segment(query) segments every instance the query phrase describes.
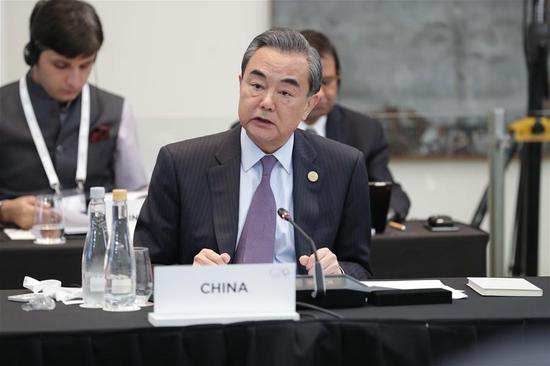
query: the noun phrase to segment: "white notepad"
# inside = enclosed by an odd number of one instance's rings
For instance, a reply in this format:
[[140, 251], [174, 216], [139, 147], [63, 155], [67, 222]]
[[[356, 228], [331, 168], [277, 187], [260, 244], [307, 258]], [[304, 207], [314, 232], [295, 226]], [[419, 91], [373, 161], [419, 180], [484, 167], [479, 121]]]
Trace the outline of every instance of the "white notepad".
[[468, 286], [480, 294], [484, 296], [543, 296], [543, 290], [522, 278], [497, 278], [475, 277], [468, 277]]

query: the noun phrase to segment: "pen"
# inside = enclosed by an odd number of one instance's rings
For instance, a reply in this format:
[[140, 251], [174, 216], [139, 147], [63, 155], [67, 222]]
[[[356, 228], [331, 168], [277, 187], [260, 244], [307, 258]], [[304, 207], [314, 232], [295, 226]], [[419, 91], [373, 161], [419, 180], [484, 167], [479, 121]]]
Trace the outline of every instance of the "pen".
[[393, 221], [389, 221], [388, 224], [391, 227], [397, 230], [404, 231], [406, 230], [406, 226], [403, 224]]

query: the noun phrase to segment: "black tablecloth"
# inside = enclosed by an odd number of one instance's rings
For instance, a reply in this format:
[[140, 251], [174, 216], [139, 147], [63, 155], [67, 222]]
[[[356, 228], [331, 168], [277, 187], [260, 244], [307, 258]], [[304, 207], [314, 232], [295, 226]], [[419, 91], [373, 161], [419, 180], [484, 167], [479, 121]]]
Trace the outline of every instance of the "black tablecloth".
[[63, 286], [75, 286], [79, 287], [81, 282], [81, 260], [83, 247], [85, 236], [70, 236], [65, 244], [57, 245], [35, 245], [30, 241], [22, 240], [12, 241], [8, 239], [1, 230], [0, 235], [5, 237], [0, 239], [0, 289], [22, 288], [23, 278], [27, 275], [40, 280], [49, 279], [57, 279], [62, 281]]
[[[444, 284], [466, 290], [470, 298], [463, 300], [454, 300], [452, 304], [385, 307], [365, 306], [361, 308], [336, 310], [346, 319], [328, 319], [326, 315], [311, 311], [300, 311], [302, 321], [249, 322], [226, 325], [205, 325], [180, 328], [152, 328], [145, 318], [151, 308], [132, 313], [113, 313], [61, 305], [51, 312], [24, 312], [19, 308], [20, 304], [7, 302], [7, 295], [17, 291], [0, 290], [0, 365], [276, 365], [445, 365], [464, 360], [461, 364], [476, 365], [546, 365], [550, 357], [548, 347], [539, 350], [538, 341], [550, 346], [550, 278], [528, 278], [544, 290], [544, 297], [482, 297], [465, 287], [466, 279], [443, 279]], [[508, 351], [512, 354], [512, 363], [490, 363], [492, 357], [500, 357]], [[494, 352], [491, 341], [503, 347]], [[527, 363], [535, 356], [538, 363]]]
[[[407, 229], [404, 233], [388, 227], [384, 234], [373, 237], [371, 248], [371, 264], [375, 278], [417, 278], [483, 276], [486, 274], [486, 246], [488, 239], [488, 233], [460, 224], [457, 232], [433, 233], [424, 228], [421, 221], [407, 222]], [[24, 276], [27, 275], [41, 280], [53, 278], [62, 281], [64, 286], [80, 286], [81, 278], [81, 259], [84, 236], [69, 236], [66, 244], [50, 246], [35, 245], [30, 241], [10, 241], [0, 229], [0, 289], [8, 289], [21, 288]]]
[[486, 248], [489, 236], [486, 232], [458, 223], [458, 231], [450, 232], [432, 232], [424, 227], [424, 221], [417, 221], [406, 222], [406, 231], [401, 231], [388, 227], [383, 235], [374, 235], [371, 246], [371, 264], [375, 278], [382, 278], [389, 279], [451, 277], [486, 276]]

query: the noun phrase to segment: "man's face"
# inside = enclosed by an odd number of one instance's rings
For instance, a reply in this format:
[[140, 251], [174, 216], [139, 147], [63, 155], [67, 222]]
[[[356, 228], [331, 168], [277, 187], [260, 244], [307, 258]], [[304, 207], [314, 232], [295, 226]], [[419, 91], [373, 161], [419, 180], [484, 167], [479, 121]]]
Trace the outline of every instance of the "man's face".
[[318, 99], [316, 95], [308, 97], [309, 84], [308, 77], [308, 63], [305, 55], [292, 52], [283, 52], [277, 49], [268, 47], [262, 47], [250, 58], [243, 75], [239, 76], [240, 84], [239, 118], [243, 127], [252, 141], [266, 153], [271, 153], [282, 147], [293, 133], [301, 120], [305, 118], [315, 105]]
[[67, 58], [50, 49], [41, 52], [38, 62], [33, 66], [32, 75], [33, 80], [41, 85], [51, 98], [59, 102], [68, 102], [74, 100], [80, 93], [84, 85], [87, 81], [96, 58], [96, 54], [89, 56], [78, 56], [74, 58]]
[[321, 60], [323, 68], [323, 80], [321, 89], [317, 94], [319, 97], [319, 101], [305, 122], [308, 123], [312, 123], [316, 122], [318, 118], [329, 113], [335, 105], [339, 91], [338, 82], [338, 77], [336, 69], [336, 65], [333, 55], [328, 54], [321, 57]]

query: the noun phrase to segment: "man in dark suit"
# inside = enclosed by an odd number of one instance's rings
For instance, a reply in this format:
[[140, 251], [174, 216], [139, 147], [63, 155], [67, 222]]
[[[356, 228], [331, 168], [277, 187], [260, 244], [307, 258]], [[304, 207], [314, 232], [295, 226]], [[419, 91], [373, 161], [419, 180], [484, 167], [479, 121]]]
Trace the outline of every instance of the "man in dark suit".
[[248, 47], [241, 64], [239, 111], [241, 127], [217, 134], [168, 145], [160, 150], [149, 188], [149, 194], [142, 208], [135, 232], [135, 244], [149, 246], [153, 263], [168, 264], [175, 263], [201, 265], [234, 263], [297, 262], [298, 273], [311, 272], [313, 265], [313, 256], [307, 241], [286, 222], [276, 216], [276, 208], [283, 207], [289, 210], [294, 218], [313, 238], [319, 247], [317, 252], [325, 274], [345, 273], [361, 279], [369, 276], [370, 213], [366, 170], [361, 152], [348, 146], [296, 130], [300, 121], [305, 118], [317, 102], [322, 73], [319, 55], [296, 30], [274, 29], [257, 36]]
[[323, 80], [321, 89], [319, 93], [319, 102], [306, 119], [301, 123], [300, 128], [314, 131], [320, 135], [357, 148], [364, 153], [370, 182], [371, 181], [393, 182], [389, 218], [399, 221], [404, 220], [408, 213], [410, 206], [410, 200], [399, 184], [394, 181], [388, 166], [389, 160], [388, 145], [384, 136], [383, 128], [379, 121], [341, 106], [336, 103], [339, 91], [341, 77], [340, 62], [335, 48], [327, 37], [322, 33], [311, 30], [306, 30], [301, 32], [312, 46], [320, 53], [323, 70]]

